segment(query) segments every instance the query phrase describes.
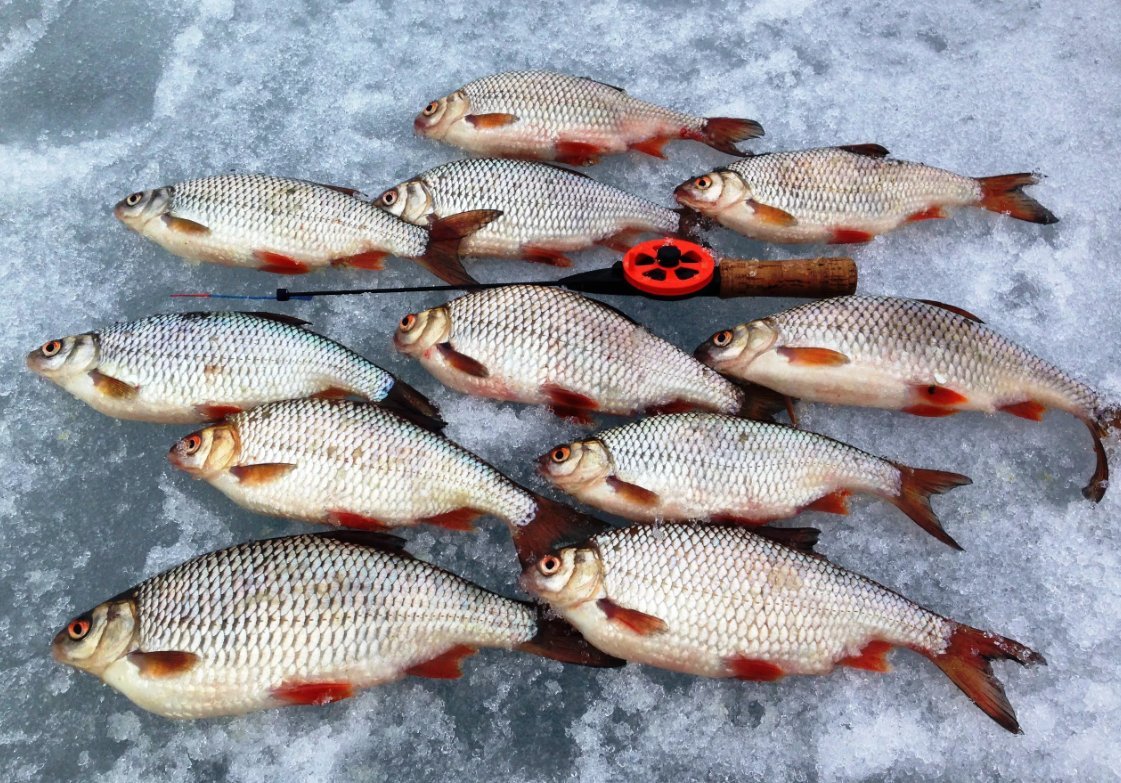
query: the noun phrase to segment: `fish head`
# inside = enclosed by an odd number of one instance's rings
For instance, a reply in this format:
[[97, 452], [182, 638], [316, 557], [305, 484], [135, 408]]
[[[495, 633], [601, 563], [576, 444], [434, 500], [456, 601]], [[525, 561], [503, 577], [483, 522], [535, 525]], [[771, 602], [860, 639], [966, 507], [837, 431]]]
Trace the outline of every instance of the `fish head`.
[[707, 215], [712, 215], [723, 211], [750, 198], [750, 189], [740, 176], [734, 172], [724, 169], [718, 169], [686, 181], [674, 189], [674, 197], [681, 204]]
[[55, 636], [51, 645], [51, 654], [56, 661], [99, 676], [111, 665], [139, 647], [138, 609], [135, 594], [129, 593], [100, 604], [93, 609], [72, 619]]
[[423, 180], [413, 179], [399, 184], [383, 192], [375, 201], [375, 205], [407, 222], [417, 225], [427, 227], [431, 218], [435, 216], [435, 205], [430, 188]]
[[601, 441], [593, 439], [562, 444], [556, 446], [538, 459], [538, 472], [560, 488], [570, 492], [605, 479], [613, 472], [614, 466], [610, 453]]
[[240, 452], [240, 439], [236, 427], [228, 423], [222, 423], [199, 430], [179, 440], [169, 451], [168, 458], [172, 465], [196, 477], [211, 478], [235, 464]]
[[520, 579], [521, 586], [528, 592], [557, 608], [569, 608], [598, 598], [602, 592], [603, 568], [597, 552], [592, 546], [568, 547], [543, 555], [525, 568]]
[[410, 313], [404, 316], [399, 323], [394, 336], [395, 347], [399, 352], [418, 357], [437, 344], [448, 341], [451, 328], [451, 314], [445, 305], [416, 313]]
[[436, 139], [443, 139], [453, 124], [457, 122], [470, 111], [470, 100], [462, 89], [451, 94], [433, 101], [426, 105], [414, 120], [414, 128], [417, 134]]
[[50, 340], [28, 354], [25, 362], [30, 370], [57, 383], [62, 384], [94, 369], [98, 366], [100, 349], [98, 336], [94, 333], [86, 333], [80, 335]]
[[778, 332], [768, 319], [760, 319], [717, 332], [695, 350], [694, 355], [698, 360], [719, 372], [742, 371], [755, 359], [773, 346], [778, 338]]
[[134, 192], [117, 203], [114, 209], [114, 215], [129, 228], [141, 234], [145, 226], [153, 219], [164, 215], [170, 212], [174, 193], [174, 187], [166, 186], [156, 189]]

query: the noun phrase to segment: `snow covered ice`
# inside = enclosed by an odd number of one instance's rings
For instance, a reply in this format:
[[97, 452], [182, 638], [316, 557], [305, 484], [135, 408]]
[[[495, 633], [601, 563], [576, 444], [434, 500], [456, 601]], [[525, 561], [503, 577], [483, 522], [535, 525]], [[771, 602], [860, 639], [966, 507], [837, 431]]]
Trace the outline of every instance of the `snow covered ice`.
[[[176, 723], [145, 713], [94, 678], [54, 664], [47, 651], [52, 634], [72, 616], [186, 557], [246, 539], [306, 531], [308, 526], [253, 515], [167, 465], [166, 451], [188, 428], [117, 421], [99, 414], [23, 368], [24, 353], [51, 338], [187, 305], [165, 298], [174, 291], [262, 294], [291, 281], [248, 271], [188, 265], [122, 228], [110, 207], [129, 192], [222, 171], [259, 171], [360, 187], [371, 194], [459, 153], [412, 135], [411, 119], [427, 102], [484, 73], [542, 66], [623, 86], [637, 96], [701, 114], [758, 118], [768, 135], [746, 146], [755, 151], [878, 141], [898, 156], [977, 176], [1039, 169], [1049, 178], [1030, 192], [1063, 220], [1043, 228], [975, 210], [904, 229], [854, 249], [864, 292], [940, 299], [975, 311], [999, 331], [1120, 398], [1116, 345], [1121, 165], [1114, 136], [1121, 119], [1121, 23], [1112, 2], [881, 4], [858, 13], [848, 4], [792, 0], [712, 6], [710, 12], [678, 3], [312, 3], [301, 5], [213, 0], [196, 3], [15, 1], [0, 8], [0, 490], [4, 545], [0, 549], [0, 753], [3, 779], [197, 780], [643, 780], [1116, 779], [1121, 773], [1121, 569], [1116, 488], [1096, 508], [1078, 492], [1093, 468], [1084, 425], [1057, 412], [1038, 425], [1008, 416], [924, 420], [890, 412], [804, 407], [805, 426], [907, 464], [966, 473], [975, 483], [935, 501], [942, 520], [967, 551], [956, 553], [899, 520], [888, 504], [860, 499], [851, 518], [809, 514], [829, 558], [956, 619], [1013, 637], [1043, 652], [1051, 665], [1031, 670], [996, 664], [1026, 735], [1005, 734], [921, 657], [897, 650], [889, 676], [851, 670], [770, 684], [704, 680], [643, 667], [596, 672], [495, 650], [472, 657], [460, 682], [408, 679], [324, 708], [275, 710], [234, 719]], [[443, 388], [390, 346], [393, 326], [404, 313], [440, 303], [441, 295], [394, 295], [269, 305], [300, 317], [403, 377], [443, 407], [452, 437], [533, 487], [532, 457], [580, 431], [536, 409], [463, 398]], [[510, 595], [516, 590], [513, 550], [499, 522], [472, 536], [436, 530], [407, 531], [413, 552]], [[726, 325], [790, 306], [790, 301], [656, 302], [620, 298], [613, 303], [687, 350]], [[728, 159], [700, 144], [670, 145], [668, 162], [630, 154], [591, 169], [595, 177], [669, 205], [673, 186]], [[297, 280], [309, 287], [418, 283], [431, 279], [410, 262], [390, 261], [387, 273], [333, 271]], [[484, 280], [522, 280], [561, 272], [514, 262], [474, 261], [468, 268]], [[711, 237], [728, 256], [783, 255], [818, 249], [764, 247], [722, 230]], [[578, 271], [610, 263], [613, 253], [580, 254]]]

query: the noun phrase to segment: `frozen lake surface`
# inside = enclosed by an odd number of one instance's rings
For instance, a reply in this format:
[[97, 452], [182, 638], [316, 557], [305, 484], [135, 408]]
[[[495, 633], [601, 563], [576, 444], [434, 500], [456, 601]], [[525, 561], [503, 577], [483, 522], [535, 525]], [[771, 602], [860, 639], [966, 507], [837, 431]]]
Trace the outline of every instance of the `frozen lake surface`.
[[[896, 413], [804, 406], [804, 425], [895, 460], [969, 474], [975, 483], [936, 501], [940, 516], [967, 551], [955, 553], [916, 529], [887, 504], [863, 500], [848, 519], [813, 513], [801, 521], [821, 527], [823, 553], [953, 618], [1021, 640], [1045, 654], [1050, 666], [1032, 670], [997, 664], [1026, 735], [1010, 736], [982, 714], [933, 666], [907, 651], [895, 652], [890, 676], [852, 670], [770, 684], [704, 680], [636, 666], [617, 671], [590, 671], [492, 650], [472, 658], [459, 682], [408, 679], [324, 708], [271, 711], [234, 719], [176, 723], [145, 713], [94, 678], [56, 665], [47, 654], [50, 637], [69, 617], [192, 555], [251, 538], [306, 531], [307, 526], [252, 515], [168, 465], [164, 454], [189, 429], [107, 419], [24, 369], [23, 355], [48, 339], [183, 306], [166, 298], [173, 291], [269, 292], [284, 280], [263, 274], [187, 264], [120, 227], [109, 208], [132, 191], [211, 173], [259, 171], [360, 187], [371, 193], [457, 155], [455, 149], [413, 137], [411, 119], [426, 103], [487, 72], [541, 66], [619, 84], [638, 96], [701, 114], [751, 117], [767, 128], [755, 151], [877, 141], [899, 156], [978, 176], [1039, 169], [1049, 178], [1031, 191], [1063, 221], [1043, 228], [975, 210], [908, 227], [856, 250], [864, 292], [934, 298], [962, 306], [1050, 360], [1121, 398], [1117, 359], [1121, 184], [1121, 18], [1112, 2], [883, 3], [858, 14], [849, 4], [792, 0], [712, 6], [606, 1], [584, 8], [572, 3], [276, 3], [16, 0], [0, 7], [0, 509], [4, 533], [0, 554], [0, 780], [317, 780], [925, 780], [1116, 779], [1121, 773], [1121, 572], [1117, 489], [1096, 508], [1078, 493], [1093, 469], [1090, 441], [1081, 423], [1057, 413], [1039, 425], [1008, 416], [923, 420]], [[460, 398], [393, 351], [389, 337], [402, 314], [443, 301], [440, 295], [393, 295], [278, 305], [399, 374], [443, 406], [451, 436], [532, 487], [531, 458], [579, 430], [537, 409]], [[475, 536], [428, 530], [407, 531], [413, 552], [512, 595], [516, 566], [505, 530], [491, 521]], [[790, 306], [787, 301], [657, 303], [623, 298], [613, 303], [688, 350], [718, 328]], [[633, 154], [595, 167], [593, 176], [670, 205], [673, 186], [729, 159], [701, 145], [680, 143], [661, 161]], [[384, 274], [336, 270], [300, 280], [315, 288], [428, 281], [414, 265], [393, 260]], [[468, 266], [482, 280], [527, 279], [559, 271], [483, 260]], [[722, 231], [711, 238], [726, 255], [787, 255]], [[611, 252], [581, 254], [578, 269], [605, 265]]]

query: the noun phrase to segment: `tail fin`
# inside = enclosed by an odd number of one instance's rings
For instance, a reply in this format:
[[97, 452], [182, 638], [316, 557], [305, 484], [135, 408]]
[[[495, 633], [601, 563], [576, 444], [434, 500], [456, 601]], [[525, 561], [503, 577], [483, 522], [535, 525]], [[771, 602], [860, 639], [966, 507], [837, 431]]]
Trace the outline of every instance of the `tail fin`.
[[958, 550], [963, 549], [944, 529], [931, 506], [931, 496], [945, 492], [957, 487], [972, 484], [971, 479], [964, 475], [943, 471], [913, 468], [893, 462], [900, 472], [901, 480], [899, 494], [888, 499], [924, 530], [942, 542]]
[[447, 423], [442, 419], [438, 408], [419, 392], [397, 378], [384, 398], [376, 402], [381, 406], [418, 425], [434, 432], [441, 432]]
[[455, 285], [469, 284], [478, 282], [468, 274], [463, 267], [460, 258], [460, 243], [466, 237], [489, 224], [502, 215], [502, 211], [490, 210], [475, 210], [460, 213], [432, 221], [429, 230], [429, 243], [424, 254], [415, 260], [445, 282]]
[[711, 147], [726, 153], [740, 157], [744, 157], [748, 154], [741, 151], [735, 146], [737, 142], [764, 136], [764, 131], [761, 125], [754, 120], [720, 117], [712, 117], [705, 120], [701, 130], [695, 138]]
[[1087, 419], [1086, 424], [1092, 435], [1096, 460], [1096, 467], [1089, 484], [1083, 488], [1082, 492], [1085, 497], [1095, 502], [1100, 502], [1103, 498], [1109, 483], [1109, 476], [1108, 457], [1102, 441], [1106, 436], [1121, 429], [1121, 407], [1115, 406], [1107, 406], [1099, 411], [1097, 415], [1093, 420]]
[[531, 520], [523, 524], [510, 523], [511, 535], [523, 570], [536, 562], [541, 557], [563, 546], [583, 541], [610, 529], [610, 525], [596, 518], [539, 495], [534, 495], [537, 510]]
[[550, 614], [544, 605], [536, 604], [538, 630], [536, 635], [531, 639], [518, 645], [517, 650], [569, 663], [593, 667], [612, 668], [624, 666], [625, 661], [605, 653], [594, 647], [570, 624], [559, 617]]
[[991, 660], [1012, 660], [1022, 665], [1047, 664], [1043, 656], [1018, 642], [958, 623], [950, 636], [947, 647], [941, 654], [928, 656], [972, 701], [1001, 726], [1013, 733], [1022, 733], [1014, 712], [1001, 683], [994, 675], [990, 664]]
[[1058, 222], [1058, 218], [1033, 198], [1021, 191], [1024, 187], [1040, 183], [1040, 175], [1032, 173], [1013, 174], [976, 178], [983, 192], [978, 205], [988, 210], [1008, 215], [1017, 219], [1042, 224], [1052, 224]]
[[785, 411], [790, 418], [793, 426], [798, 427], [798, 421], [794, 406], [794, 399], [766, 387], [728, 375], [721, 375], [743, 391], [743, 399], [740, 408], [735, 414], [739, 417], [758, 421], [775, 422], [777, 414]]

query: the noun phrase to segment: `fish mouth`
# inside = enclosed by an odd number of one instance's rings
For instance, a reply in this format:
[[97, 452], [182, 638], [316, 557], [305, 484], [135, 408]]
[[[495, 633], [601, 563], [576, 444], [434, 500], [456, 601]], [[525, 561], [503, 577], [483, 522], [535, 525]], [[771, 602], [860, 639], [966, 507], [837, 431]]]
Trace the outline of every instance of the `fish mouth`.
[[419, 115], [414, 119], [413, 126], [415, 132], [420, 135], [427, 135], [426, 132], [429, 126], [423, 115]]
[[699, 202], [694, 197], [688, 183], [684, 183], [674, 188], [673, 195], [675, 200], [684, 205], [695, 208], [699, 206]]

